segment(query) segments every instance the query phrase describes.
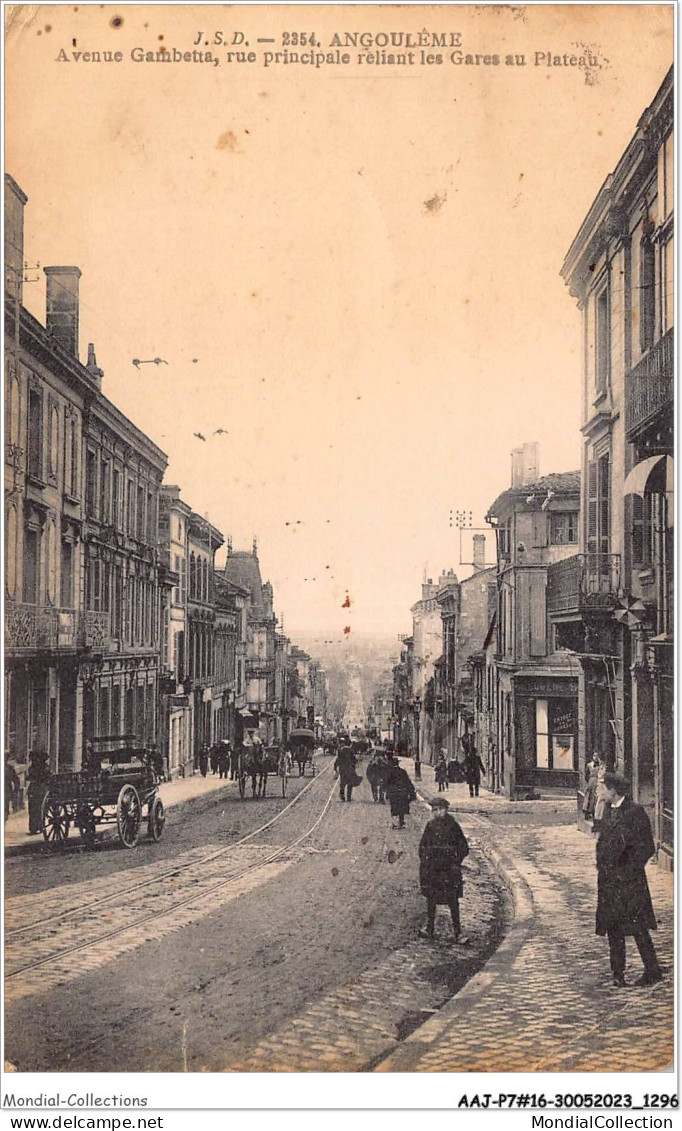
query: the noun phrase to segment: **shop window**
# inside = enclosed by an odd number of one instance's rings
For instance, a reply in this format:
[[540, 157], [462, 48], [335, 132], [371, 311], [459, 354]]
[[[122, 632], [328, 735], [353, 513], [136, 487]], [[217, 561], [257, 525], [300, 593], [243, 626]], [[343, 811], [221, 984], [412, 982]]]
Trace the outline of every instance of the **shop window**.
[[576, 705], [574, 700], [566, 698], [553, 698], [549, 699], [536, 699], [536, 768], [543, 769], [573, 771], [577, 768], [576, 757]]

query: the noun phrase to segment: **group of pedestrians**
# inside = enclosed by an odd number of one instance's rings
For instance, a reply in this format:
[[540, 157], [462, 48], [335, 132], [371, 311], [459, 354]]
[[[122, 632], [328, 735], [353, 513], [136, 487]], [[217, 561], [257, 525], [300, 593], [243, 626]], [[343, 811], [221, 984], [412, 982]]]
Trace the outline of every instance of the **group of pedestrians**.
[[[416, 800], [416, 791], [409, 776], [392, 753], [378, 749], [373, 752], [367, 767], [366, 774], [372, 793], [374, 803], [389, 803], [391, 816], [395, 819], [394, 829], [403, 829], [405, 825], [405, 816], [409, 813], [411, 801]], [[339, 748], [334, 764], [335, 773], [339, 780], [340, 801], [351, 802], [353, 789], [361, 783], [362, 778], [357, 771], [357, 757], [351, 745], [346, 743]]]

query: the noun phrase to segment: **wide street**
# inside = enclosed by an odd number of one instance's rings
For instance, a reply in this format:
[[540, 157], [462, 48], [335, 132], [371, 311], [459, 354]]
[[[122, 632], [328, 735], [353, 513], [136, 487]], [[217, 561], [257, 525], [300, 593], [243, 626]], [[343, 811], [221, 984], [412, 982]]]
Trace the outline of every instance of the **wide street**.
[[[37, 851], [6, 861], [6, 1057], [19, 1071], [424, 1070], [476, 1071], [585, 1070], [597, 1048], [600, 1070], [666, 1069], [672, 1058], [672, 878], [651, 865], [647, 870], [660, 926], [655, 938], [668, 979], [658, 987], [617, 991], [610, 985], [606, 941], [593, 936], [595, 882], [592, 839], [575, 829], [573, 804], [565, 800], [511, 804], [486, 792], [471, 801], [465, 785], [451, 786], [447, 794], [470, 841], [461, 916], [469, 944], [454, 946], [444, 909], [439, 909], [435, 944], [417, 939], [425, 908], [418, 887], [418, 840], [429, 813], [423, 800], [413, 806], [406, 831], [393, 830], [387, 806], [373, 803], [365, 780], [350, 803], [340, 804], [330, 759], [321, 759], [317, 777], [292, 777], [286, 800], [274, 791], [268, 799], [240, 801], [234, 784], [207, 779], [204, 792], [180, 808], [170, 803], [164, 837], [126, 852], [110, 840], [91, 853], [74, 847], [54, 856]], [[434, 794], [432, 770], [427, 766], [418, 788], [424, 798]], [[631, 974], [640, 973], [633, 947], [629, 952]], [[166, 791], [189, 789], [192, 781], [164, 787]]]

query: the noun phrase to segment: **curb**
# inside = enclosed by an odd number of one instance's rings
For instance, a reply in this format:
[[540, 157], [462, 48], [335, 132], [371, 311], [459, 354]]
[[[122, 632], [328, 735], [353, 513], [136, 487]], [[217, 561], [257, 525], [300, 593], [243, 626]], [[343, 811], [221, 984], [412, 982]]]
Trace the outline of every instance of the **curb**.
[[[64, 849], [53, 850], [47, 844], [40, 833], [30, 838], [27, 833], [26, 843], [12, 844], [4, 846], [4, 859], [16, 858], [26, 856], [43, 855], [57, 859]], [[219, 787], [175, 801], [164, 802], [167, 818], [172, 810], [173, 814], [180, 813], [185, 809], [207, 799], [217, 799], [227, 786]], [[117, 840], [118, 836], [115, 824], [105, 825], [97, 834], [96, 846]], [[85, 851], [92, 851], [83, 848], [79, 837], [68, 837], [65, 847], [67, 853], [75, 848], [81, 848]], [[141, 827], [144, 823], [144, 817]]]
[[[374, 1068], [374, 1072], [411, 1072], [417, 1070], [419, 1062], [455, 1024], [460, 1026], [467, 1009], [490, 991], [497, 979], [508, 975], [509, 969], [527, 939], [532, 927], [535, 915], [531, 889], [516, 867], [503, 860], [498, 851], [484, 839], [478, 838], [477, 847], [488, 859], [512, 897], [513, 907], [513, 920], [509, 931], [481, 971], [474, 975], [461, 990], [440, 1008], [437, 1015], [428, 1020], [403, 1041], [394, 1052]], [[426, 798], [419, 798], [428, 804]]]

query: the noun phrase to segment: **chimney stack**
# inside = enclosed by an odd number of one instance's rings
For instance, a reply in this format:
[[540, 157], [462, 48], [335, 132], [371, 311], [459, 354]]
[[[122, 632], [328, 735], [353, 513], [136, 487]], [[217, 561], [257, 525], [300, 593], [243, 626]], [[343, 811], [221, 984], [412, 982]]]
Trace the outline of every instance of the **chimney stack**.
[[485, 534], [480, 533], [473, 535], [473, 565], [475, 570], [479, 571], [485, 569], [485, 546], [486, 538]]
[[73, 266], [52, 266], [43, 268], [47, 278], [47, 307], [46, 322], [47, 330], [70, 355], [78, 359], [79, 355], [79, 280], [81, 276], [80, 268]]
[[512, 487], [520, 487], [537, 482], [539, 478], [539, 446], [537, 442], [527, 442], [520, 448], [513, 449], [511, 454], [512, 460]]
[[24, 208], [28, 198], [10, 175], [5, 173], [5, 200], [4, 204], [5, 230], [4, 244], [6, 291], [7, 296], [21, 305], [23, 298], [24, 253]]
[[89, 342], [88, 347], [88, 354], [86, 368], [96, 383], [101, 391], [103, 374], [102, 368], [98, 368], [94, 344]]

